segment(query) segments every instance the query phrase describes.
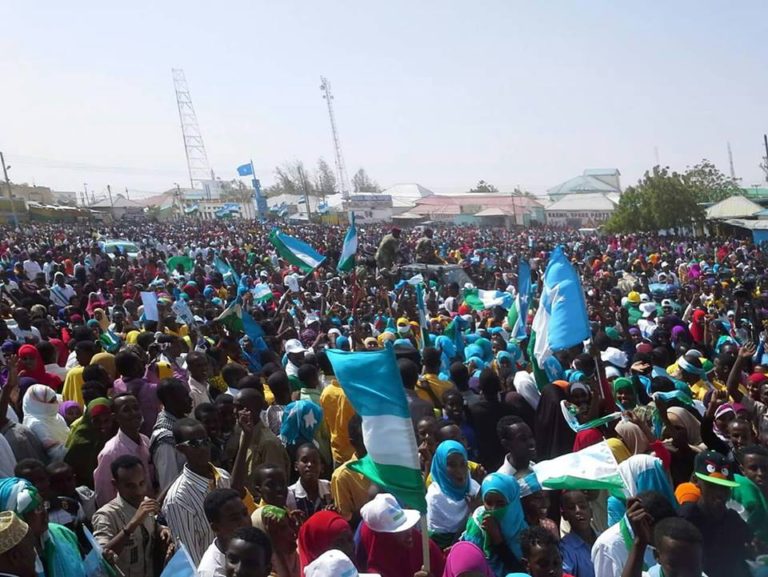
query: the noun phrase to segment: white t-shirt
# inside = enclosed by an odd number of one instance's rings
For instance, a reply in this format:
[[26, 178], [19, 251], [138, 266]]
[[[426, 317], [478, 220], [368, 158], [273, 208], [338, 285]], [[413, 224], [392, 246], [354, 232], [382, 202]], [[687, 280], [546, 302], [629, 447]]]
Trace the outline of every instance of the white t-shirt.
[[35, 261], [27, 259], [23, 263], [23, 269], [26, 275], [29, 280], [34, 280], [38, 274], [43, 272], [41, 266]]
[[38, 340], [41, 339], [41, 335], [38, 329], [32, 325], [30, 329], [25, 330], [18, 327], [17, 325], [13, 327], [9, 327], [12, 332], [15, 336], [17, 341], [24, 341], [28, 337], [36, 337]]
[[[620, 531], [620, 524], [616, 523], [604, 531], [597, 539], [592, 548], [591, 556], [594, 567], [594, 575], [601, 577], [621, 577], [623, 569], [628, 559], [629, 552]], [[645, 547], [644, 560], [646, 566], [650, 567], [656, 564], [651, 547]]]
[[225, 577], [225, 562], [226, 558], [224, 553], [218, 547], [215, 539], [205, 552], [197, 568], [197, 577]]

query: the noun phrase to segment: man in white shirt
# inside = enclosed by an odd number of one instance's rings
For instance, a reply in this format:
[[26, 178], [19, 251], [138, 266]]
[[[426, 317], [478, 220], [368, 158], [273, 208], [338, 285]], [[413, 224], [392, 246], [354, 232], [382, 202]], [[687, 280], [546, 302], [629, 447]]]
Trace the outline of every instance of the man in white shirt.
[[[591, 554], [595, 575], [601, 577], [622, 577], [622, 571], [628, 560], [630, 551], [634, 542], [634, 531], [626, 514], [620, 522], [608, 528], [597, 539], [592, 548]], [[665, 497], [658, 493], [651, 491], [638, 494], [637, 500], [640, 504], [632, 507], [628, 514], [639, 515], [649, 515], [653, 524], [666, 518], [676, 516], [675, 510]], [[652, 551], [649, 547], [644, 553], [644, 563], [648, 568], [655, 564], [655, 559]]]
[[246, 507], [236, 490], [230, 488], [215, 489], [206, 496], [203, 505], [205, 515], [216, 537], [205, 552], [197, 568], [197, 577], [225, 577], [226, 560], [225, 551], [233, 533], [240, 527], [251, 527], [251, 520]]
[[52, 302], [60, 308], [64, 308], [70, 304], [70, 299], [74, 296], [76, 296], [76, 292], [73, 287], [65, 282], [65, 275], [61, 272], [57, 272], [54, 276], [54, 282], [50, 291], [50, 297]]
[[212, 402], [208, 390], [207, 380], [209, 373], [209, 362], [205, 353], [198, 351], [193, 351], [188, 354], [186, 358], [186, 366], [189, 373], [188, 383], [193, 405], [193, 409], [201, 404]]
[[520, 480], [532, 472], [533, 460], [535, 456], [535, 439], [530, 427], [519, 416], [503, 416], [497, 424], [497, 432], [501, 445], [507, 452], [503, 463], [497, 472], [509, 475]]
[[43, 269], [37, 261], [37, 257], [36, 253], [30, 253], [28, 259], [24, 260], [22, 264], [26, 277], [30, 280], [34, 280], [37, 276], [37, 274], [42, 273]]
[[29, 338], [41, 339], [41, 335], [38, 329], [31, 325], [31, 321], [29, 312], [27, 309], [19, 307], [19, 308], [14, 309], [12, 316], [16, 322], [16, 326], [9, 326], [9, 328], [14, 335], [17, 341], [24, 343]]

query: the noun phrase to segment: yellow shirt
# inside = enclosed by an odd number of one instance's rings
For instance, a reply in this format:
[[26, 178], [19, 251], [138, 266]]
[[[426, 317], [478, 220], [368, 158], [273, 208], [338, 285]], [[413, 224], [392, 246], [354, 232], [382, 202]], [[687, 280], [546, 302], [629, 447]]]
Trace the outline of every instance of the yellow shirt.
[[[454, 388], [453, 383], [439, 379], [437, 375], [433, 374], [424, 374], [420, 378], [415, 390], [417, 395], [422, 399], [431, 403], [436, 406], [438, 405], [442, 406], [442, 396], [445, 392]], [[426, 389], [427, 385], [432, 392], [434, 397]], [[434, 399], [434, 398], [437, 399], [437, 404]]]
[[323, 390], [320, 396], [320, 404], [323, 410], [323, 414], [330, 436], [331, 453], [335, 463], [345, 463], [353, 456], [354, 450], [349, 439], [348, 426], [350, 419], [354, 416], [355, 411], [337, 380], [333, 379]]
[[349, 463], [358, 459], [354, 455], [350, 460], [338, 467], [333, 473], [331, 479], [331, 493], [333, 497], [334, 503], [340, 515], [349, 521], [355, 513], [359, 513], [360, 509], [370, 500], [368, 494], [371, 482], [365, 477], [348, 468]]
[[64, 401], [76, 401], [83, 409], [84, 405], [84, 400], [82, 392], [82, 386], [84, 382], [83, 374], [84, 368], [79, 366], [78, 367], [74, 367], [68, 371], [62, 389], [62, 397]]

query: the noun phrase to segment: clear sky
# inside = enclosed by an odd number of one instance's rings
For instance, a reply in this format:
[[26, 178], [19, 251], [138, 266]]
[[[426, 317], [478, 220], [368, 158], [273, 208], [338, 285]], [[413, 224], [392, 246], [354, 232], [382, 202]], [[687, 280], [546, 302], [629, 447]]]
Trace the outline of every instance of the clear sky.
[[680, 170], [706, 157], [728, 172], [726, 142], [731, 141], [737, 174], [748, 187], [761, 181], [762, 133], [768, 131], [768, 19], [766, 0], [685, 0], [673, 1], [559, 0], [531, 1], [388, 0], [384, 2], [345, 0], [130, 1], [122, 2], [6, 0], [0, 4], [0, 149], [6, 153], [13, 182], [33, 181], [60, 190], [81, 190], [85, 181], [98, 195], [109, 182], [115, 190], [158, 192], [188, 181], [170, 68], [184, 68], [211, 164], [221, 178], [234, 178], [236, 166], [252, 158], [264, 185], [272, 183], [274, 166], [297, 158], [312, 166], [320, 156], [334, 164], [328, 115], [318, 87], [321, 73], [331, 80], [343, 150], [350, 175], [362, 165], [382, 186], [413, 181], [439, 192], [465, 190], [482, 178], [507, 191], [518, 185], [538, 193], [589, 168], [619, 167], [623, 185], [633, 184], [655, 161], [655, 146], [662, 163]]

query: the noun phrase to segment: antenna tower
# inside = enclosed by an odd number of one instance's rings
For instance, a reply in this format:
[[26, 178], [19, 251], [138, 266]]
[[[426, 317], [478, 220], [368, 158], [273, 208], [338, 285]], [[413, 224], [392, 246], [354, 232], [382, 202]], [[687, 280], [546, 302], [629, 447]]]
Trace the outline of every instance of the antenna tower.
[[727, 144], [727, 149], [729, 161], [730, 174], [731, 178], [735, 180], [736, 176], [734, 167], [733, 156], [731, 146], [729, 141]]
[[172, 69], [173, 78], [187, 162], [190, 184], [193, 189], [202, 181], [211, 179], [211, 171], [201, 133], [193, 106], [189, 89], [183, 69]]
[[320, 88], [327, 103], [335, 150], [335, 155], [337, 176], [343, 199], [348, 201], [349, 197], [349, 189], [346, 170], [337, 129], [332, 102], [333, 98], [330, 83], [326, 78], [321, 76], [321, 84]]

